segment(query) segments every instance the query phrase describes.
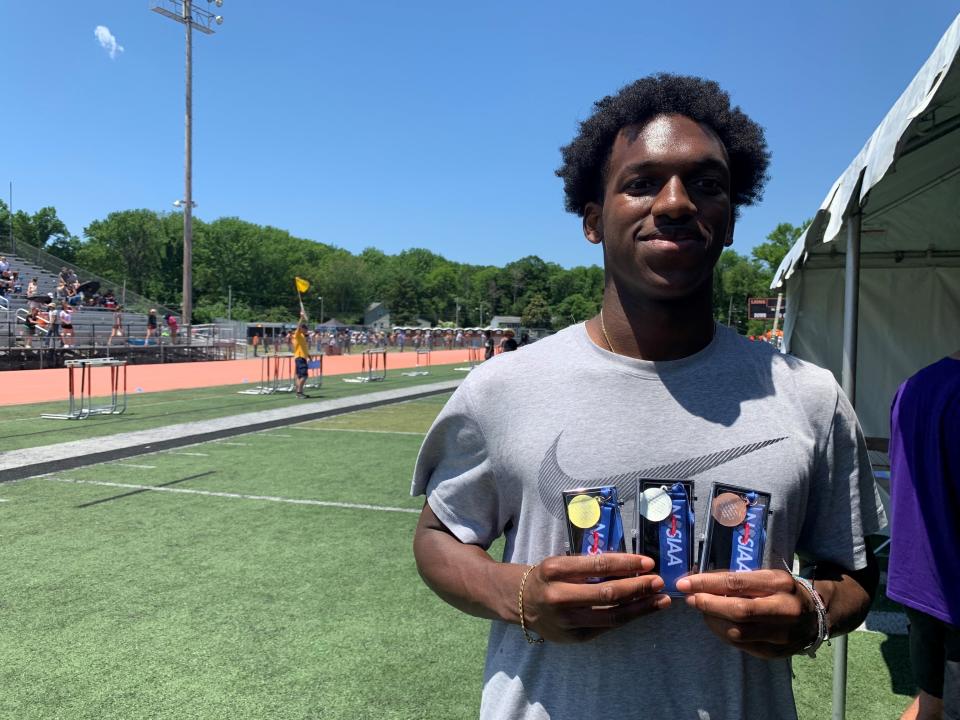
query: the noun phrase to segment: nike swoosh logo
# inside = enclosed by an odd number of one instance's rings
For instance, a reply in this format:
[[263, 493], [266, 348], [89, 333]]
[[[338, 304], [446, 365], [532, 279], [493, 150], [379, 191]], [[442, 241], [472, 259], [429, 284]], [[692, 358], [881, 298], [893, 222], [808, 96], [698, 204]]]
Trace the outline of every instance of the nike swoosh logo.
[[667, 464], [607, 477], [587, 480], [579, 480], [565, 473], [558, 463], [557, 450], [562, 435], [561, 431], [546, 454], [538, 472], [538, 487], [541, 500], [549, 512], [559, 519], [563, 519], [562, 491], [582, 487], [617, 486], [621, 500], [626, 501], [634, 499], [639, 479], [687, 479], [754, 452], [787, 439], [781, 437], [748, 444]]

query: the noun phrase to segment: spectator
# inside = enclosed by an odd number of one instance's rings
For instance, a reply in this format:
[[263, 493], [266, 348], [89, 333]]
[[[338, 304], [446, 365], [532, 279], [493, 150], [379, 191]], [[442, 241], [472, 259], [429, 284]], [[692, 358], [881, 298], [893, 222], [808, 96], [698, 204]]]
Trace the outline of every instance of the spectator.
[[519, 342], [519, 346], [522, 347], [530, 344], [530, 340], [529, 333], [525, 331], [521, 334], [521, 338]]
[[151, 308], [148, 314], [145, 340], [145, 344], [149, 342], [152, 337], [156, 337], [158, 333], [158, 321], [156, 309]]
[[24, 344], [28, 348], [32, 348], [32, 340], [35, 335], [40, 322], [39, 308], [36, 306], [30, 308], [28, 315], [24, 320], [25, 332]]
[[491, 330], [486, 330], [483, 332], [484, 340], [484, 360], [487, 360], [493, 357], [495, 350], [495, 344]]
[[56, 302], [50, 302], [47, 307], [47, 324], [48, 330], [47, 335], [46, 346], [52, 348], [56, 348], [57, 339], [60, 338], [60, 325], [58, 309]]
[[893, 401], [889, 450], [891, 481], [891, 539], [887, 591], [889, 597], [905, 606], [909, 622], [909, 653], [918, 695], [901, 720], [960, 718], [960, 581], [960, 443], [960, 351], [919, 371], [900, 386]]
[[403, 352], [405, 348], [406, 338], [405, 331], [401, 328], [396, 335], [396, 342], [399, 347], [400, 351]]
[[10, 265], [5, 256], [0, 256], [0, 276], [6, 276], [10, 269]]
[[59, 312], [59, 320], [62, 331], [63, 343], [63, 348], [73, 347], [74, 330], [72, 322], [73, 309], [69, 302], [63, 301], [62, 306]]
[[517, 351], [518, 344], [515, 338], [515, 332], [509, 328], [504, 331], [504, 338], [501, 340], [500, 347], [501, 352]]
[[171, 339], [174, 344], [176, 344], [178, 335], [179, 327], [176, 317], [169, 313], [165, 315], [165, 321], [168, 328]]
[[108, 346], [110, 346], [114, 337], [123, 338], [124, 334], [123, 325], [123, 307], [118, 305], [114, 308], [113, 312], [112, 327], [110, 336], [108, 340]]

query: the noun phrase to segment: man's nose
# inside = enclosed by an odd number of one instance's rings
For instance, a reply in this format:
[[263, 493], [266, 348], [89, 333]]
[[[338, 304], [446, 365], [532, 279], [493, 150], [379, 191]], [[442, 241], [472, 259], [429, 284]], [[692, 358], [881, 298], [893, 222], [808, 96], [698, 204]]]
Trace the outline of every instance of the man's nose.
[[654, 216], [664, 216], [674, 219], [680, 219], [695, 213], [697, 209], [687, 193], [684, 185], [678, 176], [673, 176], [661, 189], [654, 201], [651, 211]]

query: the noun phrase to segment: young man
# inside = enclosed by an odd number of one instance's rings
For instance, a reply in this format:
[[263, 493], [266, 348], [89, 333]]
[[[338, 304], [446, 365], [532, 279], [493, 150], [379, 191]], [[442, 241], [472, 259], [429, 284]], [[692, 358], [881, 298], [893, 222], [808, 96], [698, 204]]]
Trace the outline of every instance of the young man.
[[295, 380], [296, 396], [301, 399], [308, 397], [304, 394], [304, 386], [308, 376], [308, 364], [310, 359], [307, 336], [307, 324], [306, 317], [301, 313], [299, 323], [290, 340], [292, 346], [295, 359]]
[[888, 596], [906, 606], [910, 627], [910, 655], [914, 678], [921, 692], [900, 720], [960, 720], [960, 534], [960, 351], [923, 369], [903, 383], [896, 393], [891, 413], [890, 461], [891, 465], [891, 541], [887, 590]]
[[[661, 75], [645, 78], [600, 101], [562, 157], [567, 209], [582, 216], [585, 238], [602, 248], [606, 278], [601, 312], [596, 317], [475, 368], [445, 407], [423, 442], [411, 491], [427, 496], [413, 544], [419, 569], [426, 583], [444, 600], [473, 615], [492, 619], [481, 709], [482, 718], [795, 718], [789, 657], [856, 627], [867, 613], [877, 574], [863, 539], [884, 520], [855, 415], [830, 373], [739, 337], [712, 320], [712, 270], [724, 246], [731, 245], [736, 210], [759, 199], [769, 159], [762, 130], [736, 107], [716, 84], [697, 78]], [[721, 482], [771, 494], [771, 508], [762, 571], [695, 575], [678, 582], [685, 599], [670, 599], [649, 557], [616, 553], [566, 557], [563, 489], [617, 484], [621, 498], [632, 505], [638, 478], [686, 479], [694, 483], [697, 537], [705, 530], [712, 482]], [[795, 553], [817, 566], [813, 593], [789, 572]], [[493, 561], [485, 550], [501, 535], [506, 537], [503, 560]]]

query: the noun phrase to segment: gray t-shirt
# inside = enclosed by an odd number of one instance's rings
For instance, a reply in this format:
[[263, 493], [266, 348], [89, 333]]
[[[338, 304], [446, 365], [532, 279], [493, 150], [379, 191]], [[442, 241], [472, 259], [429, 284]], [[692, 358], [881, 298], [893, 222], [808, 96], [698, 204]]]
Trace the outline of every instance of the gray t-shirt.
[[[532, 564], [567, 551], [560, 490], [617, 483], [622, 498], [632, 504], [637, 477], [688, 478], [695, 483], [696, 535], [704, 533], [711, 485], [715, 481], [771, 493], [772, 500], [763, 566], [784, 568], [796, 554], [854, 569], [865, 567], [864, 537], [885, 524], [861, 432], [852, 409], [829, 372], [780, 353], [764, 343], [752, 343], [719, 325], [712, 343], [691, 357], [669, 362], [641, 361], [613, 354], [593, 344], [581, 323], [513, 353], [498, 356], [473, 370], [440, 413], [423, 444], [414, 475], [412, 494], [425, 494], [435, 515], [463, 542], [488, 548], [498, 536], [505, 535], [504, 562]], [[481, 717], [487, 719], [663, 718], [705, 720], [796, 717], [789, 660], [763, 661], [741, 652], [714, 637], [698, 612], [678, 603], [585, 643], [528, 645], [517, 625], [493, 621], [486, 659]], [[629, 543], [632, 514], [623, 514]]]

